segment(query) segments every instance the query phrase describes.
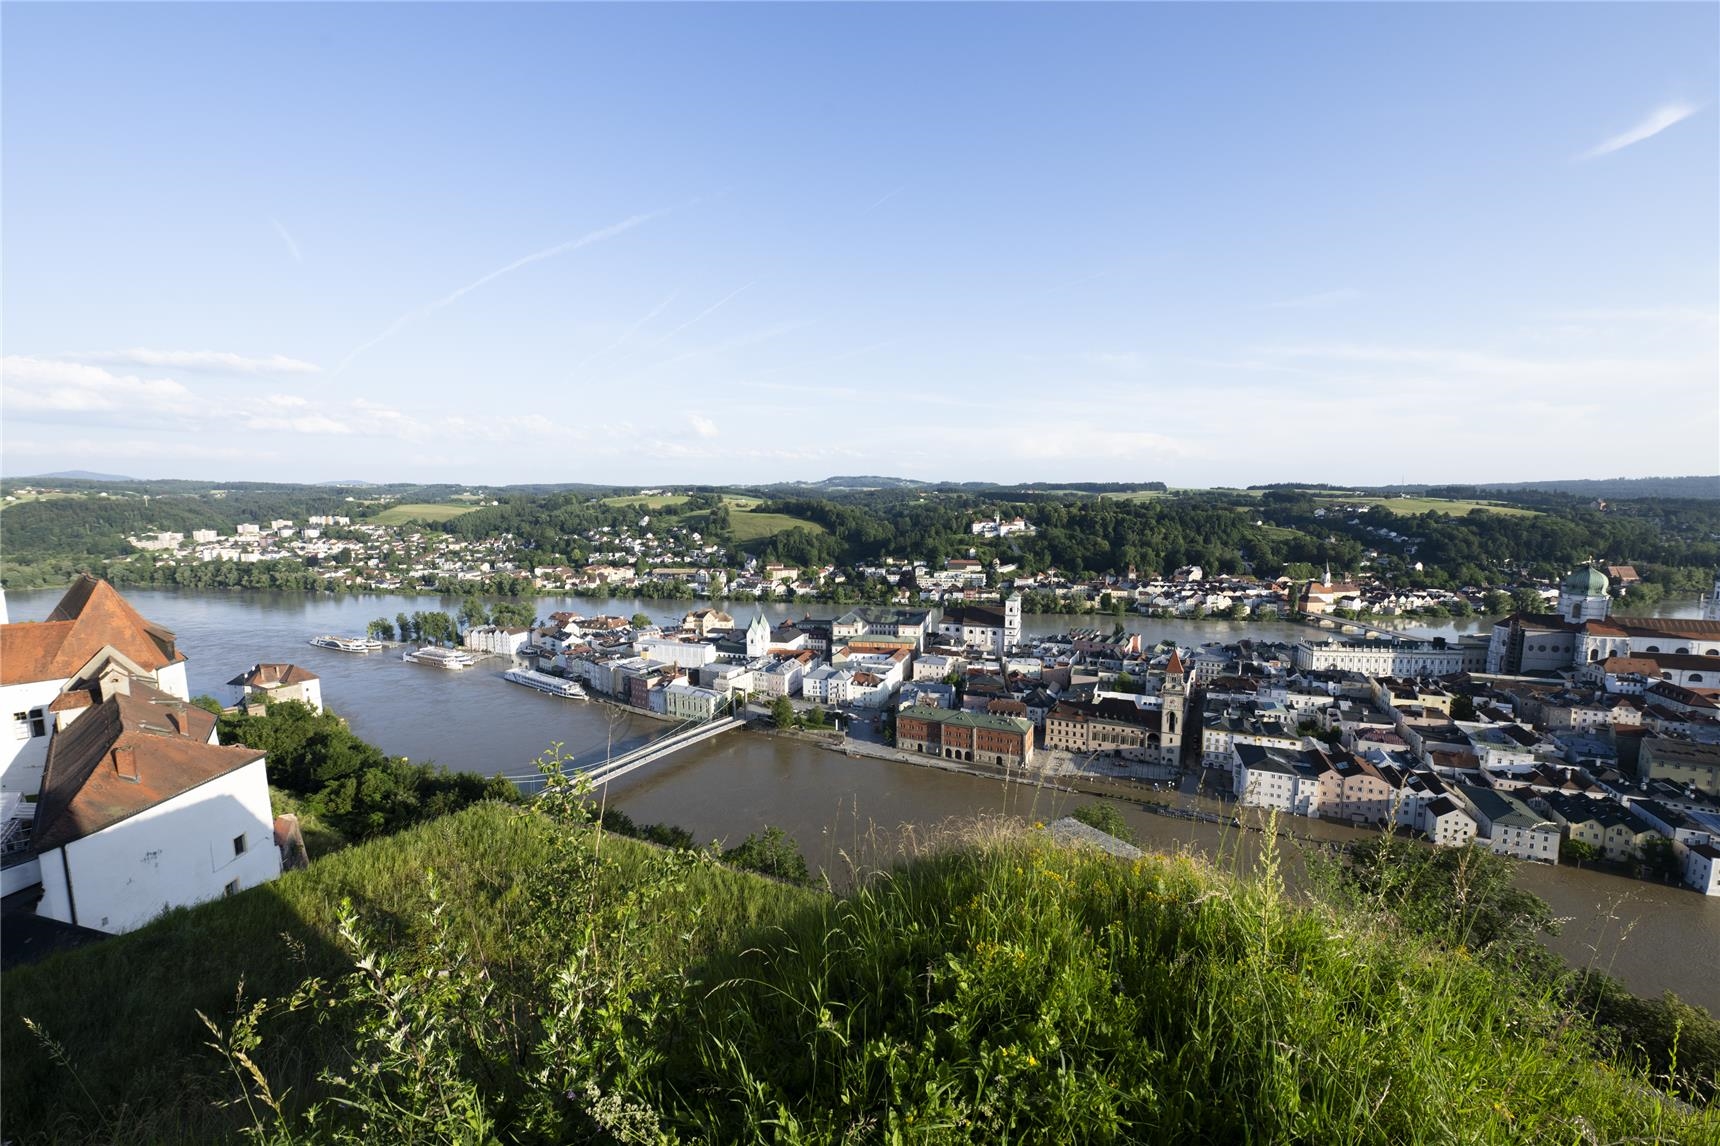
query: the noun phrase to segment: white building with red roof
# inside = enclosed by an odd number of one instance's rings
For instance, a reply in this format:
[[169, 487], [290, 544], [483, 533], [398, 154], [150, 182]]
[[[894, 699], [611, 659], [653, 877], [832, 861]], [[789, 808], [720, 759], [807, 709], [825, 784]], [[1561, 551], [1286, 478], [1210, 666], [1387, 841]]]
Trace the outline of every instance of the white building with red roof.
[[37, 916], [112, 934], [136, 928], [169, 908], [191, 905], [275, 879], [281, 872], [263, 752], [218, 743], [215, 715], [189, 702], [184, 657], [171, 632], [144, 619], [106, 582], [85, 575], [71, 587], [45, 622], [0, 624], [0, 701], [9, 702], [13, 735], [0, 741], [4, 804], [4, 854], [0, 858], [0, 892], [9, 895], [40, 885]]

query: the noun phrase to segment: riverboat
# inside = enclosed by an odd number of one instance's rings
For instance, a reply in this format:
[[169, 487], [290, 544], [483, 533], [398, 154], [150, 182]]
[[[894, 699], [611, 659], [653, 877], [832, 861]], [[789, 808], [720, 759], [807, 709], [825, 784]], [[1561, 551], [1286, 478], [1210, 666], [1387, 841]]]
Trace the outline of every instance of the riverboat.
[[474, 654], [461, 650], [428, 646], [403, 653], [402, 660], [410, 662], [429, 665], [450, 670], [462, 670], [475, 664], [478, 658]]
[[578, 682], [526, 669], [507, 670], [503, 675], [504, 679], [551, 695], [575, 699], [586, 699], [586, 694], [583, 688]]
[[308, 643], [314, 646], [352, 653], [368, 653], [382, 650], [385, 646], [383, 642], [372, 638], [341, 637], [330, 635], [324, 635], [311, 639]]

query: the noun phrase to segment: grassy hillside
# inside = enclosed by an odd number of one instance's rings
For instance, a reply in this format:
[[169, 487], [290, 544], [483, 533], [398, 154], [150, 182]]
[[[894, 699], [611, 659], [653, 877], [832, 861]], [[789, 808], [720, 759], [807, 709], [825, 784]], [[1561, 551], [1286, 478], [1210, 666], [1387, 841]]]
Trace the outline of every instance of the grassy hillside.
[[1381, 507], [1398, 516], [1414, 516], [1432, 512], [1461, 517], [1479, 510], [1510, 516], [1538, 516], [1540, 511], [1496, 502], [1419, 497], [1360, 497], [1341, 496], [1317, 498], [1328, 503], [1351, 504], [1364, 504]]
[[[1677, 1105], [1623, 1065], [1595, 1057], [1587, 1023], [1488, 963], [1436, 948], [1355, 912], [1291, 901], [1272, 874], [1237, 880], [1186, 858], [1149, 857], [1131, 864], [1059, 848], [1026, 827], [968, 836], [833, 898], [726, 871], [693, 854], [659, 852], [558, 824], [537, 812], [487, 806], [323, 860], [316, 869], [4, 978], [5, 1134], [26, 1139], [199, 1140], [227, 1137], [247, 1118], [245, 1103], [217, 1112], [212, 1102], [246, 1096], [275, 1141], [332, 1141], [340, 1131], [359, 1141], [1001, 1142], [1720, 1142], [1720, 1118]], [[239, 977], [254, 998], [348, 964], [356, 951], [361, 972], [237, 1025], [230, 1059], [204, 1052], [192, 1008], [228, 1016]], [[76, 1075], [32, 1044], [19, 1016], [30, 1015], [64, 1043]], [[308, 1123], [299, 1114], [309, 1099], [337, 1098]]]
[[395, 525], [411, 522], [440, 522], [452, 519], [473, 511], [478, 506], [422, 503], [397, 504], [372, 517], [364, 519], [368, 524]]

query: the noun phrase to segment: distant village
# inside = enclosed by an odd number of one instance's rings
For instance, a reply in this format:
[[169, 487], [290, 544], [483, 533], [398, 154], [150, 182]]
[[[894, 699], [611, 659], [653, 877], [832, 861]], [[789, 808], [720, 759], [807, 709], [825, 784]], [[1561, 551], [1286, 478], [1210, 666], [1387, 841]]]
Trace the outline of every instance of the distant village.
[[[923, 561], [888, 560], [846, 568], [830, 565], [808, 568], [765, 562], [716, 544], [695, 530], [654, 524], [648, 512], [632, 527], [596, 527], [577, 537], [590, 554], [583, 566], [533, 563], [536, 555], [508, 534], [471, 540], [411, 525], [382, 525], [339, 514], [241, 524], [231, 536], [212, 529], [131, 536], [129, 543], [162, 567], [187, 563], [293, 561], [311, 567], [326, 589], [391, 592], [479, 590], [500, 577], [512, 578], [535, 592], [620, 596], [643, 595], [719, 600], [822, 600], [870, 585], [895, 604], [1002, 601], [1009, 592], [1028, 593], [1072, 612], [1101, 608], [1160, 616], [1249, 618], [1332, 612], [1389, 617], [1436, 609], [1465, 614], [1481, 607], [1482, 589], [1464, 592], [1394, 587], [1361, 573], [1353, 580], [1301, 581], [1208, 575], [1200, 566], [1182, 567], [1161, 575], [1130, 571], [1077, 580], [1054, 569], [1030, 575], [1007, 561], [970, 555], [947, 558], [938, 568]], [[1035, 527], [1020, 518], [973, 521], [975, 540], [1031, 535]], [[1619, 577], [1634, 581], [1634, 570], [1618, 566]]]

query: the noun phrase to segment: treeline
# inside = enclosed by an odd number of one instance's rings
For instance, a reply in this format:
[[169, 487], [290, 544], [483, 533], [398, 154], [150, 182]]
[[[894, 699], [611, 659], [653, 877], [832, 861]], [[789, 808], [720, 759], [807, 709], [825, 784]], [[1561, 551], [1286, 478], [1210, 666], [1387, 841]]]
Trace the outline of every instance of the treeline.
[[1645, 501], [1598, 510], [1584, 504], [1544, 504], [1535, 514], [1505, 514], [1479, 510], [1460, 517], [1434, 511], [1406, 517], [1379, 506], [1357, 516], [1355, 524], [1300, 491], [1269, 491], [1260, 497], [1261, 518], [1279, 527], [1311, 532], [1326, 531], [1379, 551], [1377, 569], [1404, 584], [1441, 588], [1509, 583], [1524, 575], [1551, 581], [1591, 558], [1604, 564], [1635, 564], [1645, 578], [1682, 591], [1697, 589], [1720, 563], [1720, 503]]
[[301, 799], [305, 808], [351, 841], [392, 833], [483, 800], [519, 801], [518, 789], [504, 777], [446, 771], [429, 762], [413, 762], [404, 757], [390, 756], [352, 733], [340, 718], [329, 712], [318, 714], [298, 701], [271, 703], [263, 714], [229, 713], [219, 717], [219, 735], [222, 744], [241, 744], [266, 753], [270, 784]]
[[488, 605], [475, 596], [467, 596], [455, 614], [439, 611], [398, 612], [393, 619], [378, 616], [367, 624], [367, 636], [389, 641], [441, 643], [461, 641], [463, 632], [475, 627], [490, 625], [536, 628], [541, 622], [532, 605], [521, 602], [506, 601]]

